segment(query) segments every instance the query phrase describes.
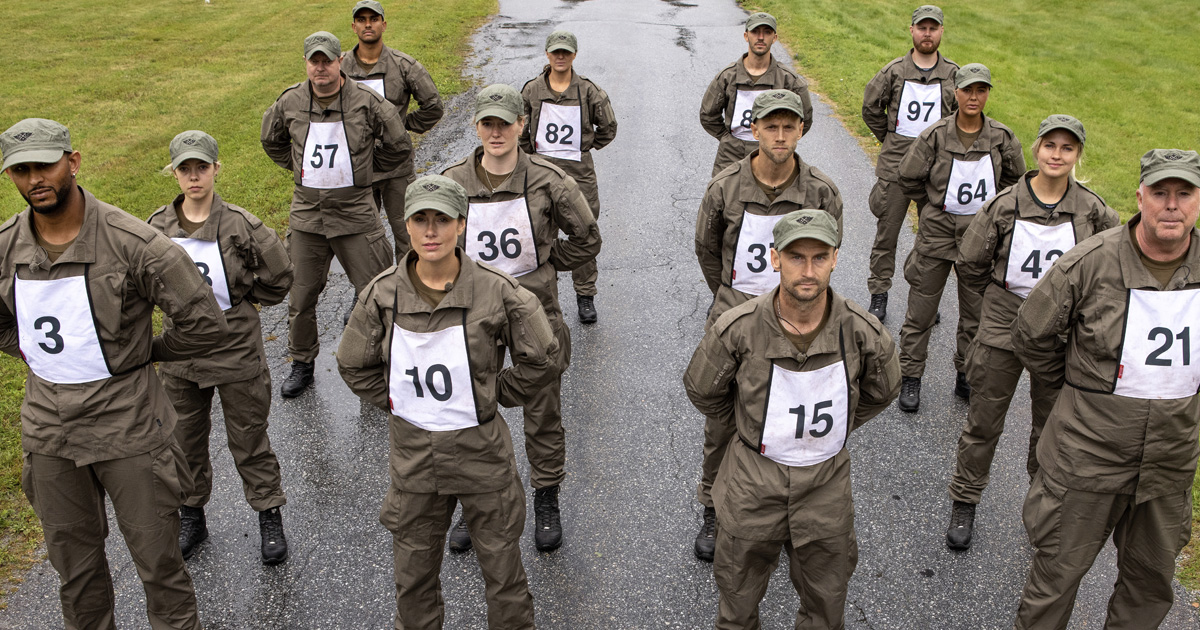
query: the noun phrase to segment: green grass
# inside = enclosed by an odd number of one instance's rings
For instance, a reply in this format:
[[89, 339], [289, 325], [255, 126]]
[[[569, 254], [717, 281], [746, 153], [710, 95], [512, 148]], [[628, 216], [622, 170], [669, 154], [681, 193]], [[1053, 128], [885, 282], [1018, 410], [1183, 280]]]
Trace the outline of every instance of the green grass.
[[[303, 39], [316, 30], [331, 30], [348, 48], [356, 41], [350, 26], [353, 0], [325, 1], [291, 0], [148, 0], [141, 2], [113, 2], [109, 0], [69, 0], [48, 11], [45, 2], [5, 0], [0, 39], [10, 43], [10, 69], [0, 76], [0, 131], [26, 116], [56, 119], [70, 127], [74, 147], [84, 155], [78, 181], [101, 199], [143, 218], [180, 192], [173, 178], [158, 175], [169, 159], [167, 145], [177, 132], [195, 128], [207, 131], [219, 141], [223, 168], [216, 187], [223, 197], [250, 210], [283, 234], [292, 187], [291, 175], [266, 158], [259, 141], [262, 114], [285, 88], [304, 79]], [[497, 7], [497, 0], [390, 0], [386, 5], [389, 26], [384, 43], [413, 55], [428, 69], [445, 98], [469, 87], [461, 72], [469, 34]], [[23, 395], [25, 366], [5, 355], [0, 358], [0, 607], [5, 588], [33, 558], [42, 535], [36, 520], [18, 486], [21, 464], [19, 408]], [[0, 177], [0, 221], [26, 207], [7, 177]]]

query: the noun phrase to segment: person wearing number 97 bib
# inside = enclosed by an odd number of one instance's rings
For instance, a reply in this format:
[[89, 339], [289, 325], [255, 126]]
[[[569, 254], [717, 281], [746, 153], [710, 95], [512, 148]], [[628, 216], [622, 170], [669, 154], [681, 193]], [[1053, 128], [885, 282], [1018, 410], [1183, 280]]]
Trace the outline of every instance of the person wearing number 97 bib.
[[783, 549], [787, 550], [791, 578], [802, 602], [794, 623], [797, 629], [842, 629], [848, 582], [858, 561], [847, 445], [849, 433], [885, 409], [899, 392], [899, 363], [894, 341], [879, 321], [859, 305], [835, 293], [828, 283], [837, 262], [840, 237], [836, 220], [823, 210], [806, 209], [791, 213], [775, 225], [771, 263], [780, 273], [780, 286], [724, 313], [705, 335], [690, 362], [683, 379], [688, 396], [707, 421], [737, 426], [712, 490], [719, 525], [713, 570], [720, 594], [716, 629], [759, 629], [758, 607]]
[[[461, 502], [485, 580], [489, 628], [533, 628], [533, 605], [521, 559], [519, 540], [525, 523], [525, 503], [509, 430], [497, 406], [523, 406], [557, 377], [559, 345], [538, 299], [512, 277], [467, 255], [456, 243], [466, 227], [467, 195], [462, 185], [437, 174], [418, 179], [406, 189], [405, 221], [413, 248], [400, 263], [372, 280], [363, 292], [340, 342], [337, 358], [340, 375], [358, 396], [390, 413], [390, 486], [381, 509], [380, 522], [393, 533], [397, 611], [396, 628], [442, 628], [443, 611], [439, 577], [444, 539], [457, 503]], [[505, 347], [511, 353], [512, 368], [502, 369]]]
[[1157, 628], [1175, 600], [1172, 584], [1176, 557], [1191, 536], [1192, 483], [1196, 472], [1200, 410], [1200, 332], [1191, 329], [1200, 319], [1200, 231], [1194, 227], [1200, 214], [1200, 155], [1193, 151], [1155, 149], [1142, 156], [1136, 214], [1125, 224], [1090, 237], [1060, 257], [1038, 282], [1020, 308], [1012, 330], [1013, 350], [1026, 368], [1059, 392], [1037, 446], [1038, 470], [1024, 503], [1023, 522], [1035, 551], [1015, 623], [1016, 629], [1066, 629], [1080, 581], [1110, 536], [1116, 546], [1118, 573], [1104, 628], [1114, 629]]
[[[293, 279], [293, 267], [278, 234], [248, 211], [225, 201], [213, 190], [220, 166], [216, 139], [200, 130], [180, 132], [170, 143], [171, 170], [183, 191], [170, 203], [153, 212], [147, 222], [183, 247], [201, 271], [225, 314], [231, 332], [218, 349], [200, 358], [159, 363], [160, 377], [179, 417], [174, 434], [183, 450], [195, 488], [180, 508], [181, 524], [179, 544], [186, 559], [208, 535], [203, 509], [210, 497], [213, 474], [209, 454], [210, 415], [213, 395], [219, 389], [230, 451], [242, 481], [246, 500], [259, 515], [262, 562], [275, 565], [288, 557], [279, 506], [286, 504], [279, 465], [267, 434], [271, 397], [270, 374], [265, 358], [258, 306], [279, 304], [287, 294]], [[173, 324], [168, 316], [163, 323], [168, 330]]]
[[[184, 249], [140, 220], [95, 198], [75, 181], [82, 157], [72, 147], [68, 128], [48, 119], [24, 119], [0, 135], [3, 167], [30, 206], [0, 226], [0, 350], [25, 360], [29, 368], [21, 411], [22, 487], [42, 524], [48, 557], [61, 579], [60, 596], [66, 628], [115, 629], [113, 583], [105, 553], [108, 524], [105, 496], [109, 497], [145, 591], [149, 626], [155, 630], [200, 628], [195, 593], [177, 542], [180, 524], [177, 510], [192, 489], [184, 458], [173, 434], [177, 417], [155, 371], [153, 361], [180, 361], [209, 352], [229, 334], [219, 302]], [[153, 311], [157, 305], [174, 325], [153, 337]]]
[[[969, 414], [958, 442], [957, 462], [948, 491], [953, 503], [947, 543], [951, 549], [964, 550], [970, 546], [976, 507], [988, 482], [990, 467], [1023, 366], [1012, 352], [1011, 326], [1026, 295], [1055, 262], [1078, 242], [1119, 224], [1119, 216], [1100, 197], [1075, 179], [1076, 166], [1082, 157], [1086, 135], [1082, 123], [1069, 115], [1055, 114], [1042, 121], [1032, 152], [1038, 169], [1025, 174], [1018, 183], [989, 200], [975, 216], [962, 241], [956, 266], [960, 282], [971, 292], [983, 295], [979, 328], [967, 352], [966, 371], [972, 391]], [[1038, 469], [1034, 449], [1057, 393], [1035, 373], [1031, 377], [1032, 424], [1026, 465], [1031, 479]]]
[[[491, 265], [519, 279], [520, 284], [538, 296], [560, 346], [558, 371], [565, 371], [570, 361], [570, 333], [563, 320], [558, 294], [557, 272], [575, 269], [594, 259], [601, 249], [601, 239], [594, 217], [574, 180], [542, 156], [529, 156], [517, 144], [524, 123], [522, 97], [513, 87], [496, 83], [481, 90], [475, 99], [475, 131], [483, 145], [442, 173], [465, 188], [469, 201], [467, 220], [460, 244], [471, 259]], [[524, 408], [525, 449], [530, 463], [530, 482], [534, 489], [535, 543], [539, 551], [555, 550], [563, 543], [558, 501], [559, 486], [565, 477], [565, 439], [561, 413], [561, 380], [556, 378], [549, 386], [540, 389]], [[472, 546], [466, 520], [460, 520], [451, 533], [449, 546], [452, 551], [466, 551]]]
[[[959, 245], [975, 213], [1000, 190], [1015, 184], [1026, 169], [1021, 143], [1009, 128], [983, 114], [992, 86], [990, 71], [982, 64], [974, 63], [959, 68], [955, 81], [958, 110], [921, 132], [899, 164], [900, 186], [910, 198], [925, 198], [927, 202], [919, 211], [918, 234], [903, 271], [910, 288], [907, 309], [901, 330], [900, 351], [903, 380], [898, 404], [902, 411], [915, 412], [919, 409], [921, 381], [925, 367], [931, 330], [938, 318], [938, 308], [948, 276], [958, 256]], [[956, 373], [955, 395], [969, 399], [970, 387], [966, 378], [965, 354], [978, 326], [982, 296], [958, 281], [959, 314], [954, 361]]]

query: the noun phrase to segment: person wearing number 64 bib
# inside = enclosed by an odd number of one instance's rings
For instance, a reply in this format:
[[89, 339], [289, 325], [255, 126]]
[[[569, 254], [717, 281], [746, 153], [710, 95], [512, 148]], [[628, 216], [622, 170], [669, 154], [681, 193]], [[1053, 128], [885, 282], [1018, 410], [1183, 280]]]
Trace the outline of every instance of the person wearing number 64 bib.
[[[919, 211], [918, 234], [903, 271], [910, 288], [905, 319], [901, 329], [900, 351], [903, 380], [898, 405], [902, 411], [915, 412], [919, 409], [921, 381], [925, 367], [931, 330], [938, 318], [938, 307], [948, 278], [958, 256], [959, 245], [975, 213], [1000, 190], [1015, 184], [1026, 169], [1021, 143], [1009, 128], [983, 114], [992, 86], [991, 72], [983, 64], [971, 63], [957, 70], [955, 82], [958, 110], [921, 132], [899, 164], [900, 186], [911, 199], [923, 198], [928, 201]], [[966, 351], [978, 327], [982, 295], [969, 290], [960, 279], [958, 286], [959, 313], [954, 360], [956, 372], [955, 396], [970, 398], [965, 362]]]
[[[457, 503], [462, 503], [486, 586], [489, 628], [533, 628], [533, 605], [521, 559], [520, 538], [525, 522], [525, 504], [509, 430], [497, 406], [523, 406], [557, 377], [559, 345], [537, 297], [504, 272], [471, 259], [456, 243], [466, 227], [467, 193], [459, 183], [435, 174], [418, 179], [406, 189], [406, 225], [413, 248], [400, 263], [369, 282], [352, 314], [337, 353], [338, 368], [349, 388], [366, 401], [390, 413], [390, 486], [381, 509], [380, 521], [393, 535], [397, 611], [396, 628], [442, 628], [443, 611], [439, 577], [445, 536]], [[506, 347], [513, 367], [501, 370]]]
[[899, 393], [899, 363], [894, 341], [876, 317], [831, 289], [828, 282], [837, 262], [840, 237], [837, 222], [825, 211], [809, 209], [790, 213], [775, 225], [771, 263], [781, 274], [778, 288], [727, 311], [706, 333], [689, 364], [683, 379], [688, 397], [709, 423], [735, 424], [736, 432], [712, 488], [719, 524], [713, 570], [720, 594], [716, 629], [759, 629], [758, 608], [783, 548], [787, 550], [791, 578], [802, 602], [794, 624], [798, 630], [843, 628], [847, 585], [858, 560], [850, 479], [849, 433], [885, 409]]
[[1200, 319], [1200, 231], [1194, 226], [1200, 215], [1200, 155], [1193, 151], [1155, 149], [1142, 156], [1136, 214], [1127, 223], [1091, 237], [1060, 257], [1038, 282], [1020, 308], [1012, 330], [1013, 350], [1026, 368], [1059, 391], [1037, 447], [1038, 470], [1024, 503], [1023, 522], [1035, 551], [1015, 623], [1017, 629], [1062, 629], [1068, 625], [1079, 583], [1110, 536], [1116, 546], [1118, 574], [1104, 627], [1112, 630], [1157, 628], [1176, 600], [1172, 586], [1176, 556], [1191, 537], [1192, 489], [1200, 447], [1200, 330], [1191, 329]]

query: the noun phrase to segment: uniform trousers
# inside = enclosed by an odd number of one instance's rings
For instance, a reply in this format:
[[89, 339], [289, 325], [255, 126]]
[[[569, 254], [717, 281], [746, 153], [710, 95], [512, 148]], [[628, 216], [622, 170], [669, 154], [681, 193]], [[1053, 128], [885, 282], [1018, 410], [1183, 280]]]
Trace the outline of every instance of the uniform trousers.
[[[594, 218], [598, 221], [600, 213], [600, 203], [596, 173], [592, 156], [589, 150], [581, 153], [581, 160], [577, 162], [555, 158], [546, 158], [551, 162], [562, 169], [575, 180], [587, 202]], [[579, 296], [595, 296], [597, 292], [596, 284], [598, 277], [597, 261], [594, 259], [571, 271], [575, 293]]]
[[525, 443], [525, 449], [530, 465], [530, 483], [533, 488], [545, 488], [559, 485], [565, 479], [565, 431], [562, 423], [561, 402], [561, 375], [568, 367], [571, 354], [571, 339], [569, 331], [562, 318], [561, 311], [556, 311], [552, 316], [548, 308], [547, 313], [560, 348], [558, 374], [552, 382], [537, 390], [523, 408]]
[[706, 507], [714, 507], [712, 496], [712, 488], [718, 472], [727, 452], [730, 443], [736, 441], [736, 426], [732, 415], [722, 418], [706, 417], [704, 427], [704, 440], [701, 479], [697, 487], [697, 500]]
[[183, 452], [194, 489], [185, 499], [184, 505], [199, 508], [205, 506], [210, 498], [213, 478], [209, 444], [213, 393], [219, 390], [229, 448], [243, 485], [246, 500], [253, 509], [259, 512], [286, 504], [278, 461], [272, 449], [267, 432], [271, 398], [271, 381], [269, 371], [265, 369], [260, 375], [251, 379], [201, 388], [196, 383], [165, 373], [159, 375], [178, 416], [174, 434]]
[[870, 254], [868, 288], [871, 295], [886, 293], [890, 290], [895, 269], [895, 261], [898, 237], [905, 220], [910, 201], [905, 195], [897, 182], [879, 179], [871, 190], [868, 201], [870, 211], [877, 219], [876, 235]]
[[[977, 505], [990, 479], [990, 470], [999, 438], [1003, 430], [1007, 413], [1024, 367], [1012, 351], [984, 344], [976, 340], [968, 347], [966, 375], [971, 386], [970, 410], [958, 442], [956, 468], [949, 486], [949, 494], [953, 500]], [[1039, 379], [1031, 378], [1032, 423], [1027, 454], [1027, 470], [1032, 480], [1038, 469], [1036, 446], [1046, 421], [1057, 397], [1058, 391], [1047, 386]]]
[[404, 492], [394, 487], [390, 488], [381, 511], [381, 523], [393, 533], [393, 547], [397, 610], [395, 630], [434, 630], [443, 628], [444, 606], [440, 580], [444, 541], [456, 504], [460, 501], [484, 578], [489, 630], [534, 629], [534, 608], [521, 558], [520, 541], [526, 518], [525, 502], [520, 480], [516, 473], [506, 471], [512, 478], [512, 482], [500, 491], [472, 494], [448, 495]]
[[155, 451], [131, 457], [77, 466], [73, 460], [26, 452], [21, 485], [42, 524], [48, 557], [60, 577], [60, 597], [66, 630], [114, 630], [114, 590], [105, 550], [108, 526], [104, 496], [111, 498], [120, 528], [144, 587], [149, 625], [154, 630], [199, 630], [196, 596], [177, 541], [180, 523], [177, 510], [187, 492], [183, 456], [173, 439]]
[[[949, 275], [955, 261], [923, 255], [914, 248], [907, 258], [904, 270], [905, 278], [910, 286], [905, 320], [901, 328], [900, 359], [902, 376], [919, 378], [923, 375], [928, 352], [928, 344], [937, 315], [940, 302]], [[966, 351], [978, 329], [983, 296], [970, 290], [959, 281], [958, 286], [959, 316], [954, 363], [957, 371], [966, 372]]]
[[1111, 534], [1117, 553], [1118, 577], [1108, 605], [1105, 630], [1140, 630], [1156, 628], [1167, 615], [1174, 601], [1172, 584], [1176, 558], [1190, 538], [1192, 506], [1190, 489], [1135, 504], [1135, 495], [1089, 492], [1068, 488], [1039, 471], [1025, 500], [1023, 518], [1030, 542], [1035, 548], [1033, 561], [1019, 606], [1015, 629], [1047, 630], [1067, 628], [1080, 582]]
[[288, 254], [295, 268], [294, 279], [289, 295], [289, 354], [294, 361], [312, 363], [319, 353], [316, 307], [319, 296], [325, 287], [332, 258], [336, 256], [354, 287], [356, 297], [374, 277], [392, 265], [392, 249], [388, 245], [384, 228], [380, 225], [369, 232], [333, 237], [293, 229], [289, 231], [287, 242]]
[[372, 186], [373, 194], [377, 207], [383, 208], [393, 235], [396, 260], [401, 260], [403, 256], [411, 247], [410, 241], [406, 228], [404, 217], [404, 209], [406, 189], [415, 179], [414, 175], [410, 175], [386, 179], [374, 182]]

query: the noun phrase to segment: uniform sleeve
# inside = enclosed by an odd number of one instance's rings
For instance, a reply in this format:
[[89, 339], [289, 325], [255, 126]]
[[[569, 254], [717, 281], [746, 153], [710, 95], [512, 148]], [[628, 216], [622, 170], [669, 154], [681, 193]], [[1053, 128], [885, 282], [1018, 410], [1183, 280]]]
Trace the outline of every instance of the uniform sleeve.
[[408, 113], [404, 121], [406, 128], [415, 133], [424, 133], [428, 131], [443, 117], [444, 111], [442, 100], [433, 79], [420, 62], [415, 62], [407, 71], [406, 82], [410, 92], [418, 103], [419, 108]]
[[997, 189], [1002, 190], [1019, 182], [1020, 178], [1026, 171], [1026, 165], [1022, 146], [1015, 134], [1011, 134], [1008, 142], [1004, 144], [1002, 151], [1002, 170]]
[[830, 178], [827, 182], [829, 187], [821, 191], [821, 201], [818, 208], [826, 211], [836, 219], [838, 227], [839, 235], [844, 237], [845, 233], [843, 229], [843, 219], [844, 209], [843, 200], [837, 187]]
[[342, 334], [336, 357], [339, 373], [351, 391], [365, 401], [385, 411], [389, 411], [388, 390], [386, 378], [386, 365], [383, 354], [385, 326], [381, 319], [382, 310], [377, 307], [378, 282], [368, 285], [363, 296], [353, 308], [350, 319]]
[[18, 334], [15, 317], [6, 304], [0, 300], [0, 351], [18, 358], [20, 358]]
[[1093, 234], [1107, 230], [1120, 225], [1120, 218], [1118, 213], [1110, 207], [1105, 204], [1103, 204], [1097, 213]]
[[136, 275], [134, 281], [141, 295], [160, 308], [173, 325], [152, 340], [151, 357], [152, 361], [175, 361], [203, 355], [224, 339], [229, 331], [225, 317], [213, 293], [194, 263], [183, 248], [161, 234], [151, 239], [141, 250], [140, 258], [134, 268]]
[[547, 385], [559, 374], [558, 357], [560, 349], [544, 311], [538, 299], [528, 290], [519, 286], [506, 292], [504, 299], [509, 324], [504, 341], [509, 348], [513, 366], [501, 371], [497, 378], [497, 398], [500, 405], [507, 407], [524, 406], [536, 392]]
[[959, 247], [959, 253], [955, 268], [960, 281], [973, 293], [981, 293], [985, 290], [994, 265], [995, 251], [998, 239], [997, 235], [996, 214], [1000, 211], [1001, 203], [997, 202], [1004, 197], [997, 197], [988, 201], [972, 220]]
[[695, 251], [701, 271], [708, 286], [714, 295], [720, 287], [721, 281], [724, 223], [722, 190], [716, 185], [710, 183], [697, 214], [695, 241]]
[[861, 350], [864, 354], [863, 361], [864, 370], [859, 382], [859, 399], [854, 414], [852, 430], [856, 429], [886, 409], [899, 394], [901, 379], [899, 358], [895, 342], [888, 330], [881, 327], [878, 334], [873, 336]]
[[596, 258], [601, 250], [601, 238], [597, 223], [584, 196], [573, 178], [568, 175], [551, 188], [552, 204], [552, 215], [557, 228], [566, 235], [567, 239], [555, 239], [550, 251], [549, 261], [557, 271], [567, 271], [575, 269]]
[[802, 136], [810, 132], [815, 122], [814, 111], [812, 106], [810, 93], [806, 82], [800, 80], [790, 90], [800, 97], [802, 104], [804, 126], [802, 132]]
[[293, 170], [293, 161], [292, 142], [281, 107], [278, 100], [264, 113], [261, 131], [261, 143], [265, 152], [271, 160], [284, 169]]
[[518, 140], [520, 147], [528, 154], [532, 155], [536, 153], [534, 145], [534, 138], [536, 121], [534, 121], [531, 102], [532, 96], [529, 92], [528, 84], [522, 91], [525, 124]]
[[1061, 265], [1055, 264], [1036, 285], [1020, 308], [1012, 326], [1012, 341], [1014, 352], [1033, 378], [1037, 379], [1054, 389], [1060, 389], [1065, 379], [1065, 344], [1062, 336], [1071, 324], [1078, 298], [1076, 288]]
[[591, 148], [595, 150], [602, 149], [615, 139], [617, 131], [617, 120], [608, 95], [605, 91], [592, 85], [592, 96], [590, 100], [590, 116], [595, 129]]
[[898, 174], [899, 184], [905, 195], [912, 199], [926, 198], [926, 184], [933, 164], [936, 151], [934, 144], [934, 137], [935, 128], [931, 127], [921, 134], [911, 145], [900, 163]]
[[265, 306], [279, 304], [287, 295], [293, 282], [294, 269], [283, 242], [272, 228], [260, 223], [252, 232], [253, 248], [248, 266], [254, 273], [254, 281], [249, 294], [250, 301]]
[[709, 85], [704, 95], [700, 109], [700, 122], [705, 131], [715, 138], [720, 139], [731, 132], [724, 120], [725, 110], [728, 104], [728, 98], [726, 94], [726, 82], [723, 78], [723, 73], [719, 73]]
[[411, 141], [398, 110], [382, 100], [377, 101], [373, 99], [371, 103], [371, 114], [375, 122], [372, 131], [377, 141], [375, 146], [373, 168], [375, 172], [388, 172], [397, 168], [411, 159], [412, 149]]
[[695, 351], [683, 376], [683, 382], [688, 397], [696, 409], [708, 418], [723, 419], [732, 426], [735, 403], [735, 389], [733, 380], [737, 371], [737, 358], [732, 350], [728, 348], [718, 333], [718, 328], [714, 325], [705, 335]]
[[889, 130], [888, 119], [887, 115], [891, 96], [890, 74], [881, 69], [868, 83], [865, 88], [862, 109], [862, 120], [878, 141], [883, 142]]

